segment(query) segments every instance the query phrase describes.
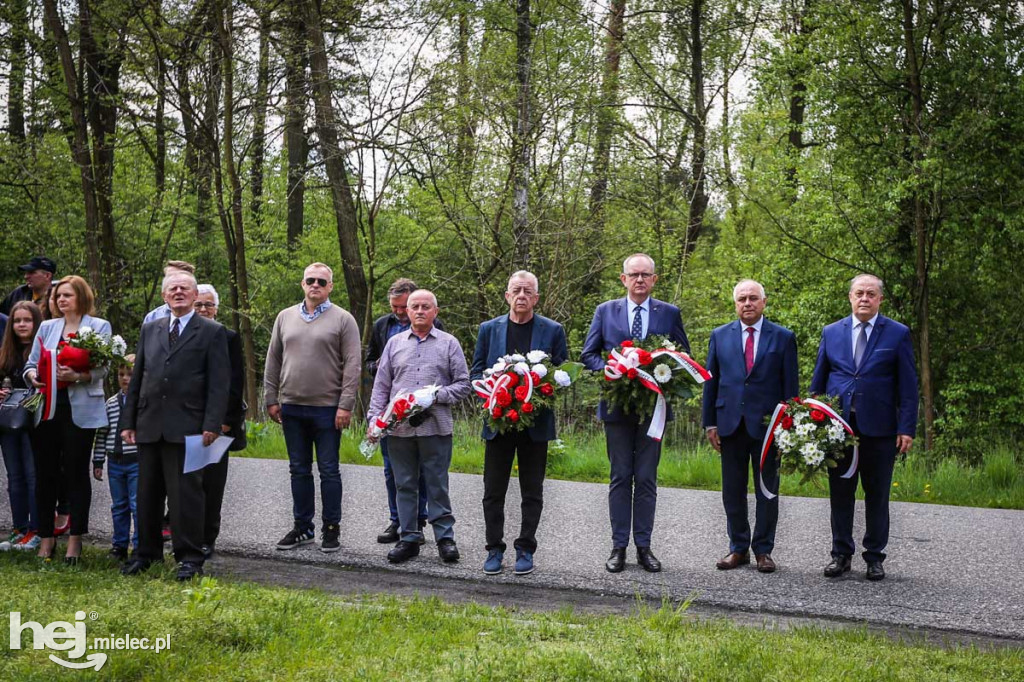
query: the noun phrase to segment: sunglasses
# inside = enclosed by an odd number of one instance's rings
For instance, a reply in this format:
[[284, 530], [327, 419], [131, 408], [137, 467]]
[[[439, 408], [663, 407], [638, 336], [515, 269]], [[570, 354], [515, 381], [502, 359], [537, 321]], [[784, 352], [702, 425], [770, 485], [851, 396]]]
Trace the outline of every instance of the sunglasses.
[[326, 287], [328, 283], [328, 280], [324, 278], [308, 277], [305, 280], [305, 284], [309, 286], [316, 284], [322, 287]]

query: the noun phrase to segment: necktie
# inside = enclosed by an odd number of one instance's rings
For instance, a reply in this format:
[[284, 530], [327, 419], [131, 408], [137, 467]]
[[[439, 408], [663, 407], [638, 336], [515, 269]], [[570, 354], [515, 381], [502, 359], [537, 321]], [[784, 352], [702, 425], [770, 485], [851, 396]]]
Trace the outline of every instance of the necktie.
[[755, 328], [748, 326], [746, 330], [748, 334], [745, 344], [744, 352], [746, 371], [749, 375], [754, 363], [754, 336]]
[[179, 320], [175, 318], [172, 324], [169, 336], [169, 346], [173, 349], [176, 344], [178, 340], [180, 335], [179, 328]]
[[855, 368], [859, 369], [861, 364], [868, 340], [866, 331], [869, 326], [867, 322], [861, 322], [858, 326], [860, 327], [860, 331], [856, 339], [854, 350], [854, 358]]
[[638, 306], [635, 311], [631, 329], [631, 336], [635, 339], [643, 339], [643, 329], [641, 313], [642, 308]]

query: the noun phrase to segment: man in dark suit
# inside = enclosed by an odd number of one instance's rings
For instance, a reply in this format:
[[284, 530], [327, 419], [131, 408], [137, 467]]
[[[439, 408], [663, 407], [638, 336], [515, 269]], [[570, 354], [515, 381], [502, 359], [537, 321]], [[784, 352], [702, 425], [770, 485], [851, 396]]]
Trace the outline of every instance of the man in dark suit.
[[918, 399], [916, 370], [910, 333], [907, 327], [880, 314], [879, 309], [884, 296], [883, 281], [874, 275], [860, 274], [851, 281], [849, 296], [853, 315], [826, 326], [823, 331], [810, 388], [811, 393], [840, 397], [843, 416], [851, 425], [859, 441], [859, 463], [855, 476], [843, 479], [844, 466], [829, 470], [832, 536], [832, 560], [823, 571], [826, 577], [837, 577], [850, 570], [855, 547], [852, 534], [858, 476], [863, 484], [866, 526], [863, 544], [868, 580], [882, 580], [885, 576], [883, 565], [889, 532], [889, 495], [896, 455], [909, 452], [916, 432]]
[[203, 445], [210, 445], [221, 432], [228, 406], [231, 370], [225, 329], [219, 324], [196, 315], [193, 306], [198, 293], [195, 278], [188, 273], [174, 273], [164, 278], [161, 292], [172, 314], [143, 326], [137, 348], [135, 366], [125, 405], [122, 436], [125, 442], [139, 446], [139, 473], [137, 499], [139, 530], [139, 552], [122, 569], [122, 574], [131, 575], [145, 571], [153, 562], [162, 560], [161, 524], [165, 494], [169, 504], [174, 555], [179, 564], [177, 580], [187, 580], [202, 574], [205, 513], [205, 496], [202, 470], [184, 474], [185, 436], [202, 434]]
[[[518, 452], [519, 482], [522, 496], [520, 533], [514, 544], [516, 551], [515, 575], [526, 575], [534, 570], [533, 558], [537, 545], [535, 536], [543, 505], [543, 486], [546, 469], [548, 442], [555, 438], [555, 423], [553, 410], [547, 409], [537, 412], [533, 426], [524, 430], [497, 434], [490, 428], [486, 416], [482, 435], [485, 440], [484, 489], [483, 508], [485, 520], [487, 557], [483, 572], [493, 575], [501, 572], [503, 556], [506, 546], [503, 540], [505, 503], [513, 462]], [[502, 356], [514, 354], [525, 356], [531, 351], [539, 350], [548, 354], [554, 367], [560, 365], [568, 358], [566, 335], [561, 324], [533, 312], [539, 298], [539, 283], [535, 275], [526, 271], [517, 271], [510, 277], [505, 295], [510, 308], [510, 313], [485, 322], [480, 327], [471, 370], [471, 379], [477, 379]]]
[[[612, 530], [613, 549], [606, 565], [607, 571], [615, 573], [623, 571], [631, 527], [639, 564], [647, 571], [658, 572], [662, 566], [650, 549], [657, 494], [657, 468], [660, 460], [661, 444], [646, 436], [651, 416], [642, 421], [635, 416], [610, 407], [602, 400], [597, 415], [604, 421], [610, 469], [609, 507]], [[650, 335], [666, 336], [684, 352], [689, 352], [689, 346], [678, 307], [652, 298], [651, 293], [658, 278], [653, 258], [638, 252], [625, 260], [620, 278], [628, 297], [605, 302], [597, 307], [580, 358], [587, 369], [598, 371], [603, 369], [607, 352], [630, 338], [643, 339]]]
[[[763, 318], [766, 298], [762, 284], [752, 280], [742, 280], [733, 289], [733, 298], [739, 319], [714, 329], [710, 338], [706, 367], [713, 377], [704, 383], [703, 402], [703, 422], [711, 445], [721, 454], [722, 474], [722, 495], [730, 544], [729, 553], [715, 565], [722, 571], [750, 563], [749, 549], [753, 547], [758, 571], [769, 574], [777, 569], [772, 557], [778, 514], [778, 497], [767, 499], [759, 485], [755, 486], [756, 509], [753, 539], [748, 518], [747, 491], [748, 469], [752, 469], [755, 480], [759, 474], [761, 447], [767, 427], [765, 417], [773, 412], [778, 403], [798, 395], [799, 388], [796, 339], [793, 332]], [[761, 475], [767, 487], [778, 490], [778, 460], [770, 454]]]
[[[226, 328], [231, 373], [228, 406], [225, 422], [220, 429], [223, 434], [234, 439], [229, 447], [229, 453], [244, 450], [247, 444], [245, 425], [246, 405], [244, 399], [246, 385], [244, 356], [240, 334], [231, 329]], [[212, 556], [220, 528], [222, 506], [229, 466], [229, 456], [226, 452], [220, 462], [209, 465], [203, 470], [203, 485], [206, 497], [203, 550], [206, 560]], [[219, 308], [219, 295], [211, 284], [200, 284], [194, 308], [198, 316], [215, 321]]]

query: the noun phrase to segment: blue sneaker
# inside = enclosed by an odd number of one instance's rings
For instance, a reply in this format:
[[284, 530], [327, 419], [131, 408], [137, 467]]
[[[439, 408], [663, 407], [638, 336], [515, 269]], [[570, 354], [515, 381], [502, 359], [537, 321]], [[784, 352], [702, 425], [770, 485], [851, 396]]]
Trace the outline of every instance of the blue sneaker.
[[515, 575], [526, 575], [534, 571], [533, 553], [517, 548], [516, 552], [517, 556], [514, 571]]
[[503, 551], [499, 549], [496, 548], [489, 550], [488, 555], [483, 568], [484, 573], [488, 575], [493, 575], [500, 574], [503, 569], [502, 563], [503, 559]]

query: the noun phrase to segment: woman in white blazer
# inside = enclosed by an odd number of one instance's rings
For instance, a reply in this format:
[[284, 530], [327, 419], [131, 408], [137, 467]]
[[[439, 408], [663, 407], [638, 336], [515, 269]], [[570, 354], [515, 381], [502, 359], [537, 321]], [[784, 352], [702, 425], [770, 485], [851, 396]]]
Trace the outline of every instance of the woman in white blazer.
[[[30, 434], [36, 469], [36, 497], [38, 510], [51, 510], [56, 506], [58, 490], [62, 479], [64, 492], [69, 498], [71, 519], [65, 563], [78, 564], [82, 546], [81, 536], [88, 532], [89, 509], [91, 501], [90, 456], [95, 429], [107, 426], [103, 385], [106, 368], [79, 372], [63, 366], [57, 366], [58, 381], [70, 383], [68, 387], [58, 391], [56, 412], [53, 419], [41, 422]], [[25, 380], [39, 387], [43, 386], [37, 379], [41, 343], [49, 350], [56, 351], [60, 342], [87, 326], [97, 333], [111, 335], [110, 322], [93, 316], [95, 297], [89, 284], [80, 276], [68, 275], [54, 285], [53, 297], [60, 316], [43, 322], [38, 331], [24, 373]], [[51, 559], [55, 550], [54, 519], [50, 513], [41, 513], [38, 526], [41, 539], [39, 557]]]

